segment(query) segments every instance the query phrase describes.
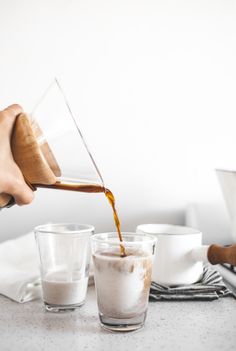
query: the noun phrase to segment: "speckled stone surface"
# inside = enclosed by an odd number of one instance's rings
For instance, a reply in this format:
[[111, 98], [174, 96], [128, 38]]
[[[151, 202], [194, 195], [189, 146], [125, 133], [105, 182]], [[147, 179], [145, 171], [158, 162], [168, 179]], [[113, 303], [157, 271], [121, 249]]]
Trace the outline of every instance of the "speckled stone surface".
[[74, 313], [56, 314], [45, 312], [41, 301], [36, 301], [24, 304], [18, 304], [0, 295], [0, 350], [23, 351], [45, 351], [66, 350], [70, 351], [93, 350], [113, 351], [140, 350], [161, 351], [170, 350], [193, 351], [197, 350], [206, 351], [220, 351], [236, 350], [236, 300], [230, 297], [211, 302], [155, 302], [149, 303], [149, 311], [145, 327], [139, 331], [123, 334], [115, 334], [107, 332], [100, 328], [97, 315], [97, 309], [94, 288], [90, 286], [86, 304]]

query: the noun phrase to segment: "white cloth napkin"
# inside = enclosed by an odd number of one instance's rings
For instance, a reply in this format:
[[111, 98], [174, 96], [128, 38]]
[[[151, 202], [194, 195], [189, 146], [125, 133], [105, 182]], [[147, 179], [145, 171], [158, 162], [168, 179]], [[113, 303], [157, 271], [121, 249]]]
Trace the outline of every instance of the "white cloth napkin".
[[0, 294], [4, 295], [15, 301], [22, 303], [33, 300], [41, 296], [41, 289], [39, 276], [38, 259], [36, 244], [33, 231], [25, 235], [15, 239], [6, 241], [0, 244]]

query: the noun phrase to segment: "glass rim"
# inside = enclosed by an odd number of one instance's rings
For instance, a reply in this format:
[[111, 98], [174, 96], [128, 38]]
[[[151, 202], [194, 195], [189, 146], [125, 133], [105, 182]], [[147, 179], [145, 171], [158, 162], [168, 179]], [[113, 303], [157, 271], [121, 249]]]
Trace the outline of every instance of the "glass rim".
[[[137, 226], [136, 230], [138, 234], [142, 234], [145, 233], [150, 234], [156, 236], [162, 236], [160, 235], [167, 236], [183, 236], [198, 235], [202, 235], [201, 231], [195, 228], [187, 226], [182, 225], [178, 225], [161, 223], [160, 224], [156, 223], [148, 223], [146, 224], [142, 224]], [[178, 230], [175, 233], [174, 230]], [[152, 229], [150, 231], [150, 228], [154, 228]]]
[[[61, 223], [50, 223], [37, 226], [34, 229], [34, 233], [37, 234], [47, 234], [66, 235], [79, 235], [87, 233], [88, 231], [92, 231], [91, 232], [95, 230], [95, 228], [93, 225], [77, 223], [75, 222], [66, 222]], [[80, 226], [85, 228], [74, 230], [66, 230], [62, 231], [56, 230], [56, 227], [63, 226]], [[51, 225], [52, 229], [50, 230], [48, 229]]]
[[[144, 233], [126, 232], [122, 232], [123, 239], [122, 243], [125, 245], [129, 245], [155, 243], [158, 239], [153, 235], [148, 234]], [[104, 243], [116, 245], [120, 245], [121, 243], [119, 240], [118, 233], [116, 232], [106, 232], [102, 233], [99, 233], [95, 234], [91, 237], [91, 241], [94, 242], [104, 244]], [[143, 240], [127, 241], [126, 242], [125, 237], [135, 237], [145, 238], [148, 240]], [[116, 239], [114, 240], [108, 241], [106, 240], [110, 238], [112, 239]], [[107, 235], [107, 237], [103, 238], [104, 235]]]

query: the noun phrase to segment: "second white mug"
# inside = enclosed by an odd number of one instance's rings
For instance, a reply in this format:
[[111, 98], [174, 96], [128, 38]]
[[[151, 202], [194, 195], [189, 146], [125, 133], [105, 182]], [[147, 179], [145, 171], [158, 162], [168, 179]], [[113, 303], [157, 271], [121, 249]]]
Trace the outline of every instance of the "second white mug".
[[213, 244], [209, 246], [202, 245], [202, 234], [199, 230], [188, 227], [165, 224], [145, 224], [137, 226], [136, 230], [137, 233], [155, 235], [157, 239], [156, 252], [154, 259], [152, 280], [157, 283], [168, 286], [174, 286], [194, 283], [198, 281], [202, 278], [203, 270], [203, 263], [208, 262], [212, 264], [225, 263], [236, 266], [236, 244], [227, 247], [223, 247]]
[[[191, 284], [201, 279], [203, 271], [203, 260], [207, 260], [207, 252], [208, 246], [201, 246], [202, 242], [202, 233], [199, 231], [191, 228], [180, 226], [165, 224], [146, 224], [142, 225], [139, 225], [136, 230], [137, 233], [148, 233], [156, 236], [157, 238], [156, 254], [154, 258], [153, 267], [153, 273], [152, 278], [154, 282], [164, 285], [170, 286], [186, 284]], [[197, 248], [197, 251], [192, 251]]]

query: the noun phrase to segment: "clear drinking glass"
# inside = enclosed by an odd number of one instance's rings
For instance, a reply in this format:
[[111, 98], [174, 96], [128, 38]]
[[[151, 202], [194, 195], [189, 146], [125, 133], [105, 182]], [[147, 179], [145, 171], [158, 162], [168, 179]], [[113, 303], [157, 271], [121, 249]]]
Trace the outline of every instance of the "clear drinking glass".
[[120, 257], [120, 243], [116, 233], [104, 233], [102, 234], [97, 234], [92, 237], [92, 248], [94, 268], [94, 274], [99, 314], [101, 325], [106, 329], [114, 331], [131, 331], [141, 328], [144, 324], [146, 318], [152, 271], [152, 264], [156, 241], [155, 237], [146, 234], [142, 235], [133, 233], [122, 233], [126, 253], [126, 257]]
[[65, 224], [46, 224], [35, 228], [35, 234], [40, 260], [40, 267], [42, 286], [42, 295], [46, 310], [53, 312], [71, 311], [84, 304], [86, 295], [89, 275], [89, 265], [91, 257], [90, 235], [94, 232], [94, 227], [90, 225], [86, 225], [70, 223]]

